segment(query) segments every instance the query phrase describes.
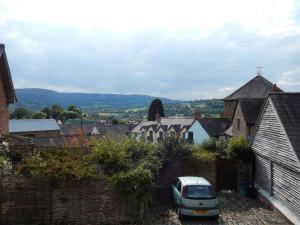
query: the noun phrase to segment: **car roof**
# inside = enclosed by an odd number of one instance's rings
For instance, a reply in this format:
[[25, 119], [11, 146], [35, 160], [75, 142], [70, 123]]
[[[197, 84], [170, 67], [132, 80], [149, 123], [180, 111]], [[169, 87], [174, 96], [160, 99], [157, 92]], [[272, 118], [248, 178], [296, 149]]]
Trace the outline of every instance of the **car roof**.
[[182, 177], [178, 177], [179, 180], [186, 185], [211, 185], [206, 179], [202, 177], [189, 176], [186, 176]]

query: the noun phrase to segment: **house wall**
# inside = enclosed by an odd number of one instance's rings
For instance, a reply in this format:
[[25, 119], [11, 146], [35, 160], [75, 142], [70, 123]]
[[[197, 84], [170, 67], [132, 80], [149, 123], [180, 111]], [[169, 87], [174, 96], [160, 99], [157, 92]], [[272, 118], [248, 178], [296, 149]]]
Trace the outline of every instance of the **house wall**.
[[300, 163], [287, 137], [271, 101], [269, 99], [265, 109], [253, 138], [251, 146], [256, 155], [255, 178], [255, 184], [267, 193], [273, 198], [284, 205], [294, 214], [300, 218]]
[[8, 134], [8, 122], [9, 118], [8, 103], [5, 89], [2, 77], [3, 77], [2, 71], [3, 71], [1, 67], [0, 69], [0, 134]]
[[224, 101], [224, 109], [223, 114], [222, 116], [229, 119], [231, 121], [234, 114], [234, 112], [236, 105], [237, 101], [235, 100], [227, 100], [229, 101]]
[[188, 138], [188, 132], [193, 132], [194, 144], [200, 144], [206, 139], [210, 138], [210, 137], [205, 130], [198, 121], [195, 121], [191, 127], [186, 131], [184, 135], [184, 139], [187, 140]]
[[60, 130], [54, 130], [52, 131], [40, 131], [24, 132], [11, 132], [11, 134], [13, 134], [21, 136], [36, 137], [55, 137], [60, 135]]
[[[236, 110], [232, 121], [232, 125], [233, 129], [232, 128], [232, 133], [234, 137], [243, 136], [246, 138], [248, 137], [247, 126], [243, 115], [239, 103], [236, 108]], [[238, 119], [240, 122], [240, 126], [238, 129]]]

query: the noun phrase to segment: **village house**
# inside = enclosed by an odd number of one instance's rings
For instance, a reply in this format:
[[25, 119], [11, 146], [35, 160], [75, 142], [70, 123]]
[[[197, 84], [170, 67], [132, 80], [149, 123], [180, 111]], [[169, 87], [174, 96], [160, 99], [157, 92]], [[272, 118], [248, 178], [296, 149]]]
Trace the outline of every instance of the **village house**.
[[273, 84], [265, 78], [259, 74], [258, 75], [234, 92], [225, 98], [223, 99], [224, 103], [224, 109], [223, 116], [227, 118], [231, 121], [231, 125], [225, 133], [229, 136], [233, 136], [235, 137], [239, 136], [243, 136], [249, 140], [252, 134], [261, 109], [264, 102], [266, 98], [270, 92], [282, 92], [282, 90], [277, 87], [276, 84]]
[[228, 128], [229, 122], [228, 118], [201, 118], [197, 116], [194, 118], [168, 118], [162, 117], [162, 118], [157, 115], [155, 121], [142, 121], [136, 126], [135, 126], [131, 132], [131, 136], [132, 136], [140, 140], [141, 139], [155, 143], [160, 141], [169, 136], [177, 136], [183, 139], [188, 143], [195, 144], [201, 144], [205, 140], [211, 138], [221, 139], [225, 139], [224, 131]]
[[266, 199], [289, 219], [295, 224], [300, 224], [300, 93], [270, 93], [264, 105], [260, 115], [250, 144], [255, 154], [255, 184], [261, 196]]
[[8, 134], [9, 132], [9, 127], [8, 123], [9, 117], [9, 112], [8, 105], [11, 103], [15, 103], [17, 99], [16, 100], [16, 96], [12, 80], [8, 63], [5, 51], [5, 47], [4, 44], [0, 44], [0, 134]]
[[51, 137], [60, 136], [60, 128], [56, 121], [53, 119], [12, 119], [14, 120], [9, 120], [9, 133], [14, 135], [30, 137]]

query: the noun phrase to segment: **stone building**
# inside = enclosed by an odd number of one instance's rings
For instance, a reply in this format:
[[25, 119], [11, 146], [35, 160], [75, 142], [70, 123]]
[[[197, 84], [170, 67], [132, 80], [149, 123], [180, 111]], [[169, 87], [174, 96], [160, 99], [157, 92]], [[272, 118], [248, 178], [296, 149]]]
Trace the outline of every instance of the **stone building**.
[[2, 44], [0, 44], [0, 134], [8, 134], [9, 130], [8, 128], [9, 112], [8, 107], [10, 103], [15, 103], [16, 101], [16, 96], [12, 80], [8, 63], [5, 51], [5, 46]]

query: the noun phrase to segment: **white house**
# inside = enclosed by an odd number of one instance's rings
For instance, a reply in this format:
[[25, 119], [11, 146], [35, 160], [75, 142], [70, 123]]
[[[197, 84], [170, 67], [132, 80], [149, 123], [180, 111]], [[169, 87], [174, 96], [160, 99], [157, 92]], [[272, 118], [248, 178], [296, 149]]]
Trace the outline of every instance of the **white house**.
[[205, 140], [213, 137], [219, 139], [225, 138], [224, 132], [228, 128], [229, 120], [225, 118], [163, 118], [157, 117], [156, 121], [143, 121], [136, 125], [131, 132], [131, 136], [148, 141], [156, 143], [168, 136], [176, 135], [184, 139], [186, 142], [194, 144], [201, 144]]

